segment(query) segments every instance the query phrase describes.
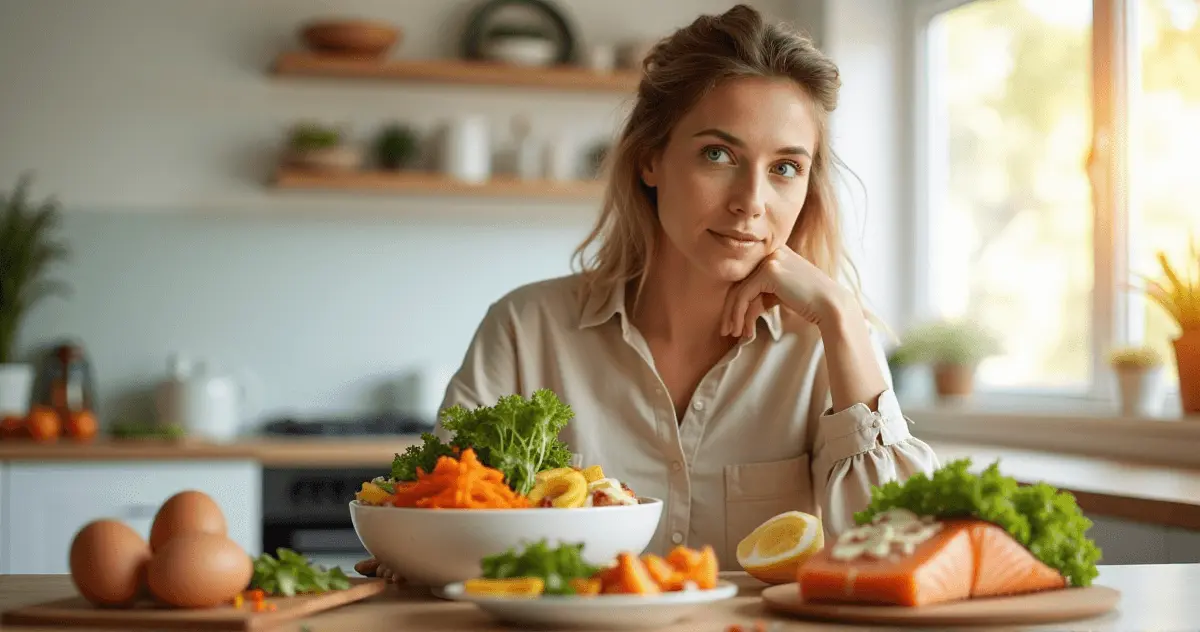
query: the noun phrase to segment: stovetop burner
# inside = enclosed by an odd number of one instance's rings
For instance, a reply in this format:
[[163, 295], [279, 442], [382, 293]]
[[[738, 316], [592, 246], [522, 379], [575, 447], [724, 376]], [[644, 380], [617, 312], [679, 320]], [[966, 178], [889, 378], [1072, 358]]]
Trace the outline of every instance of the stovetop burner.
[[289, 417], [268, 422], [262, 427], [262, 432], [267, 435], [312, 436], [368, 436], [413, 435], [432, 431], [434, 426], [432, 422], [412, 416], [397, 414], [385, 414], [373, 417], [336, 419], [331, 418], [302, 420]]

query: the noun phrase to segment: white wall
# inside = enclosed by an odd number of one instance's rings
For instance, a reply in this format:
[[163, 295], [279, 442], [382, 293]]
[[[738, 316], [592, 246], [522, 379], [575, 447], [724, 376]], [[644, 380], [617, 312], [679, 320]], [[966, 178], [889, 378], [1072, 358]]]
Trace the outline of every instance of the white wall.
[[[281, 134], [291, 121], [309, 116], [344, 122], [363, 135], [391, 117], [429, 128], [451, 113], [482, 111], [503, 132], [511, 114], [533, 113], [539, 131], [571, 130], [582, 142], [610, 131], [623, 104], [622, 97], [271, 78], [265, 71], [276, 52], [293, 46], [294, 27], [316, 14], [351, 13], [390, 19], [405, 27], [402, 56], [431, 57], [450, 53], [469, 3], [426, 0], [0, 0], [0, 188], [7, 189], [25, 169], [37, 172], [35, 194], [55, 193], [71, 210], [64, 229], [76, 256], [61, 275], [76, 288], [70, 300], [51, 300], [34, 312], [20, 340], [26, 352], [65, 335], [77, 336], [89, 349], [99, 380], [103, 418], [145, 406], [144, 390], [158, 379], [168, 354], [180, 349], [260, 376], [264, 414], [356, 413], [373, 406], [401, 371], [426, 364], [454, 367], [487, 303], [517, 284], [569, 271], [568, 255], [593, 218], [592, 205], [500, 203], [431, 198], [277, 194], [264, 187]], [[732, 0], [563, 2], [583, 40], [660, 35], [703, 13], [726, 9]], [[760, 0], [753, 3], [773, 17], [803, 19], [823, 12], [790, 0]], [[863, 98], [871, 92], [850, 82], [847, 94]]]

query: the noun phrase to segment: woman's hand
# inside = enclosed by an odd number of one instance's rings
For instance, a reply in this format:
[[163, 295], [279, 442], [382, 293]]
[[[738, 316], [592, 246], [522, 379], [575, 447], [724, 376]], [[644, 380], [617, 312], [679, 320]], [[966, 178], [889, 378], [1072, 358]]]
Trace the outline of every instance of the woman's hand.
[[390, 583], [403, 583], [403, 578], [396, 574], [389, 568], [381, 564], [375, 558], [371, 558], [359, 562], [354, 565], [354, 570], [360, 574], [367, 577], [378, 577], [386, 579]]
[[747, 278], [735, 285], [728, 294], [724, 308], [722, 335], [733, 336], [749, 336], [761, 314], [779, 304], [819, 327], [833, 320], [839, 310], [848, 305], [847, 292], [816, 266], [785, 245], [766, 257]]
[[766, 257], [750, 276], [735, 286], [726, 299], [723, 335], [750, 336], [759, 315], [778, 303], [819, 327], [822, 339], [833, 409], [839, 411], [857, 403], [864, 403], [872, 410], [876, 410], [879, 395], [889, 387], [875, 354], [865, 316], [854, 297], [821, 270], [785, 245]]

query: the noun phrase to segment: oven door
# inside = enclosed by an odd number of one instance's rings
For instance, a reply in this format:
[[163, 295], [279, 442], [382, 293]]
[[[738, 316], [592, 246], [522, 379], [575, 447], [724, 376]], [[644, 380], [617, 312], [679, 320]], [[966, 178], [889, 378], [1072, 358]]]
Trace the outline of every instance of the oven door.
[[380, 475], [377, 469], [363, 470], [289, 468], [267, 468], [263, 474], [263, 551], [274, 555], [278, 548], [287, 548], [308, 557], [313, 563], [331, 567], [339, 567], [350, 576], [354, 574], [354, 564], [369, 557], [353, 527], [348, 506], [362, 483]]

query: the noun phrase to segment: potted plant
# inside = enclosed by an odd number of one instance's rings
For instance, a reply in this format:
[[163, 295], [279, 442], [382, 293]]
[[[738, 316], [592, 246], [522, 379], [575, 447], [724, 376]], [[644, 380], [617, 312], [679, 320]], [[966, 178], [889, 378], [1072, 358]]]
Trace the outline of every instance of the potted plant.
[[408, 126], [395, 123], [385, 127], [377, 137], [375, 147], [377, 159], [381, 167], [391, 170], [398, 170], [410, 166], [418, 155], [418, 140], [416, 132]]
[[1109, 353], [1109, 362], [1115, 373], [1118, 385], [1118, 401], [1120, 413], [1126, 416], [1140, 416], [1147, 417], [1156, 415], [1160, 412], [1165, 382], [1163, 378], [1163, 359], [1153, 348], [1139, 346], [1116, 348]]
[[1175, 359], [1177, 365], [1182, 409], [1184, 415], [1200, 415], [1200, 251], [1193, 236], [1189, 241], [1189, 253], [1182, 267], [1178, 272], [1171, 264], [1163, 252], [1158, 252], [1158, 259], [1165, 279], [1161, 282], [1146, 279], [1146, 292], [1152, 301], [1165, 310], [1178, 325], [1180, 334], [1172, 340]]
[[19, 361], [16, 355], [16, 340], [22, 324], [29, 311], [42, 300], [54, 294], [65, 294], [69, 289], [62, 281], [46, 278], [49, 267], [57, 261], [65, 260], [69, 253], [65, 244], [53, 238], [61, 220], [59, 205], [52, 197], [37, 203], [29, 198], [30, 175], [22, 175], [10, 194], [0, 194], [0, 417], [11, 416], [23, 417], [28, 414], [35, 373], [34, 365]]
[[902, 340], [902, 347], [911, 361], [927, 364], [932, 367], [936, 394], [942, 399], [970, 397], [974, 390], [974, 378], [978, 364], [983, 360], [1000, 352], [999, 342], [989, 330], [972, 322], [955, 320], [943, 320], [924, 324], [909, 331]]
[[296, 123], [290, 130], [287, 142], [286, 163], [296, 167], [319, 170], [348, 171], [358, 169], [361, 165], [362, 159], [361, 152], [345, 144], [343, 131], [339, 128], [310, 121]]

